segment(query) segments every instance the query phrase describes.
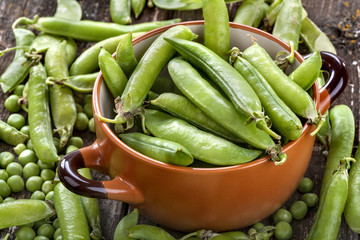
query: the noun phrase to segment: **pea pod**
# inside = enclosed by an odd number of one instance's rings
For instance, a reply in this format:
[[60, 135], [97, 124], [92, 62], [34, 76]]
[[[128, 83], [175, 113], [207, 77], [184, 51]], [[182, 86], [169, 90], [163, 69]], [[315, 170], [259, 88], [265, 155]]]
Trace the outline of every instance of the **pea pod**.
[[0, 120], [0, 139], [6, 143], [11, 145], [16, 146], [21, 143], [24, 143], [29, 137], [29, 136], [16, 129], [16, 128]]
[[274, 0], [270, 5], [268, 10], [267, 10], [265, 18], [263, 19], [264, 27], [267, 31], [271, 31], [270, 30], [273, 26], [279, 13], [281, 9], [283, 4], [283, 0]]
[[117, 225], [114, 234], [114, 240], [129, 240], [134, 239], [129, 237], [128, 238], [129, 229], [134, 226], [138, 223], [138, 216], [139, 216], [137, 208], [136, 210], [135, 208], [132, 212], [122, 218]]
[[302, 124], [300, 120], [282, 100], [278, 96], [262, 75], [247, 61], [241, 57], [237, 57], [234, 66], [248, 82], [252, 87], [259, 97], [262, 104], [267, 114], [270, 118], [273, 126], [280, 134], [288, 139], [293, 140], [299, 138], [302, 132]]
[[[226, 61], [227, 58], [227, 54], [230, 49], [230, 32], [228, 11], [225, 2], [222, 0], [203, 0], [203, 4], [202, 9], [204, 21], [204, 45], [213, 51]], [[215, 11], [216, 8], [216, 17], [214, 17]]]
[[62, 18], [71, 20], [75, 21], [79, 21], [82, 17], [82, 12], [81, 5], [75, 0], [57, 0], [57, 4], [56, 11], [54, 15], [54, 17]]
[[288, 0], [284, 2], [276, 19], [272, 33], [275, 36], [286, 42], [288, 44], [293, 41], [294, 47], [297, 51], [298, 47], [302, 20], [302, 5], [301, 0]]
[[49, 77], [45, 80], [48, 85], [60, 84], [58, 85], [64, 85], [68, 87], [77, 92], [84, 93], [92, 93], [93, 87], [96, 79], [98, 75], [98, 72], [95, 72], [95, 73], [79, 75], [71, 76], [63, 78], [59, 78]]
[[145, 6], [146, 0], [131, 0], [131, 6], [135, 16], [135, 18], [138, 18], [140, 14], [141, 14]]
[[259, 27], [266, 13], [269, 8], [269, 5], [263, 0], [245, 0], [240, 6], [237, 10], [235, 16], [233, 20], [233, 22], [250, 26], [255, 27]]
[[171, 93], [162, 93], [154, 99], [150, 101], [151, 104], [159, 107], [165, 111], [175, 116], [185, 120], [193, 124], [201, 129], [209, 131], [219, 136], [231, 141], [238, 142], [242, 142], [236, 135], [232, 133], [225, 129], [206, 115], [195, 105], [191, 101], [185, 97], [177, 94]]
[[85, 212], [84, 212], [80, 198], [75, 194], [71, 192], [60, 182], [55, 186], [54, 191], [54, 203], [62, 234], [63, 239], [68, 240], [90, 240], [90, 235], [89, 228]]
[[260, 151], [247, 149], [238, 146], [224, 139], [198, 129], [183, 120], [180, 119], [159, 111], [158, 110], [145, 110], [145, 126], [154, 136], [179, 143], [185, 147], [195, 158], [205, 162], [221, 166], [241, 164], [253, 160], [260, 155]]
[[177, 143], [159, 138], [153, 137], [140, 133], [133, 132], [135, 133], [130, 133], [120, 134], [119, 136], [127, 145], [145, 155], [160, 161], [176, 165], [183, 166], [187, 166], [193, 162], [193, 158], [190, 152], [183, 146]]
[[[202, 8], [203, 4], [202, 0], [190, 0], [192, 1], [186, 0], [152, 0], [155, 6], [156, 6], [163, 9], [174, 10], [191, 10], [198, 9]], [[226, 3], [235, 2], [241, 1], [239, 0], [225, 0]]]
[[86, 41], [93, 41], [95, 42], [104, 40], [108, 38], [116, 36], [130, 32], [144, 32], [152, 30], [159, 27], [165, 26], [170, 24], [175, 23], [180, 21], [180, 19], [176, 19], [160, 21], [142, 23], [130, 25], [121, 25], [114, 23], [94, 21], [89, 20], [73, 21], [71, 20], [53, 17], [36, 17], [32, 20], [24, 17], [18, 20], [17, 24], [22, 25], [29, 26], [39, 31], [72, 38], [74, 39]]
[[9, 227], [22, 225], [30, 223], [51, 217], [56, 214], [55, 213], [53, 206], [47, 202], [41, 200], [27, 199], [20, 199], [15, 201], [3, 203], [0, 204], [0, 229], [8, 228]]
[[165, 38], [185, 59], [208, 75], [220, 88], [228, 97], [239, 112], [251, 120], [255, 121], [257, 126], [268, 133], [273, 135], [273, 133], [267, 125], [267, 119], [262, 111], [261, 103], [259, 98], [251, 87], [239, 72], [232, 67], [229, 63], [224, 60], [211, 50], [199, 43], [187, 40], [171, 38]]
[[130, 77], [136, 67], [138, 63], [138, 62], [135, 55], [134, 56], [134, 51], [132, 43], [133, 33], [129, 33], [123, 37], [119, 42], [117, 47], [116, 48], [116, 59], [121, 68], [124, 72], [127, 77]]
[[186, 97], [206, 114], [223, 127], [237, 136], [247, 143], [257, 148], [266, 150], [268, 153], [272, 153], [272, 160], [281, 163], [286, 159], [269, 135], [255, 126], [255, 121], [247, 125], [247, 117], [238, 112], [228, 99], [222, 96], [221, 93], [214, 88], [205, 80], [201, 76], [189, 63], [179, 58], [175, 58], [169, 62], [168, 67], [169, 72], [175, 84]]
[[340, 227], [342, 214], [345, 206], [348, 192], [348, 169], [350, 168], [350, 164], [348, 160], [341, 160], [340, 164], [333, 174], [331, 176], [325, 187], [323, 194], [320, 198], [319, 208], [316, 214], [316, 218], [306, 239], [311, 240], [325, 239], [330, 240], [334, 239], [335, 240], [338, 238], [338, 232]]
[[151, 225], [138, 224], [130, 228], [128, 236], [135, 239], [142, 240], [175, 240], [175, 238], [173, 237], [167, 232], [163, 229], [159, 227]]
[[29, 86], [28, 95], [28, 116], [29, 128], [31, 139], [32, 144], [38, 158], [45, 162], [55, 162], [59, 161], [59, 156], [57, 155], [57, 151], [53, 141], [53, 136], [52, 132], [50, 110], [49, 108], [48, 87], [46, 84], [46, 71], [42, 64], [38, 63], [30, 68]]
[[113, 22], [120, 24], [130, 24], [131, 22], [131, 1], [129, 0], [110, 0], [110, 15]]
[[331, 177], [334, 170], [338, 167], [340, 160], [346, 157], [350, 157], [353, 149], [353, 145], [355, 134], [355, 126], [354, 117], [352, 111], [348, 106], [344, 105], [338, 105], [329, 110], [330, 122], [332, 130], [330, 144], [324, 173], [322, 182], [321, 193], [320, 195], [322, 195]]

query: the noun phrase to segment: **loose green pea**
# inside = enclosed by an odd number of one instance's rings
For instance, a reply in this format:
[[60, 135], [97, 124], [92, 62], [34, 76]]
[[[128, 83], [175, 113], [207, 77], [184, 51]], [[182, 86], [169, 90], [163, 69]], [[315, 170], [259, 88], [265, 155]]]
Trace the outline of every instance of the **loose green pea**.
[[301, 198], [301, 200], [305, 202], [308, 207], [314, 207], [318, 204], [319, 200], [319, 196], [318, 198], [317, 194], [313, 193], [305, 193]]
[[83, 108], [84, 113], [89, 117], [87, 118], [92, 118], [93, 116], [93, 114], [92, 103], [86, 103], [83, 107]]
[[0, 195], [0, 204], [3, 203], [3, 199]]
[[12, 162], [7, 165], [6, 170], [9, 175], [10, 176], [17, 175], [21, 176], [22, 174], [23, 169], [21, 165], [17, 162]]
[[60, 236], [62, 236], [61, 229], [62, 228], [56, 228], [56, 230], [55, 230], [53, 238], [56, 239]]
[[36, 237], [36, 233], [35, 232], [31, 227], [25, 226], [23, 227], [22, 227], [16, 232], [16, 236], [18, 240], [32, 240]]
[[308, 211], [308, 209], [306, 203], [303, 201], [297, 201], [293, 203], [290, 208], [290, 211], [294, 219], [299, 220], [303, 219], [306, 215]]
[[3, 203], [16, 201], [16, 199], [12, 197], [8, 197], [4, 199]]
[[41, 170], [46, 169], [53, 169], [55, 165], [55, 163], [53, 162], [47, 162], [41, 161], [40, 158], [37, 162], [37, 163]]
[[62, 240], [64, 238], [62, 236], [58, 236], [55, 240]]
[[54, 228], [57, 229], [61, 228], [60, 227], [59, 219], [57, 218], [52, 222], [54, 223], [52, 223]]
[[49, 222], [45, 219], [43, 219], [36, 221], [34, 224], [34, 229], [36, 229], [36, 230], [41, 226], [44, 224], [48, 223]]
[[55, 176], [55, 172], [53, 170], [49, 169], [43, 169], [40, 174], [41, 178], [45, 181], [49, 180], [53, 180]]
[[5, 151], [0, 153], [0, 164], [2, 168], [6, 168], [11, 162], [14, 162], [15, 158], [13, 154], [11, 152]]
[[292, 221], [292, 214], [287, 210], [283, 208], [281, 208], [279, 209], [275, 212], [273, 216], [273, 220], [275, 223], [275, 224], [282, 221], [289, 223]]
[[22, 114], [16, 113], [14, 113], [10, 115], [7, 120], [7, 125], [8, 123], [11, 127], [12, 126], [18, 130], [20, 130], [24, 125], [25, 127], [25, 121], [26, 123], [24, 116], [20, 115]]
[[45, 197], [45, 200], [53, 201], [54, 197], [54, 191], [51, 191], [47, 193]]
[[313, 187], [313, 183], [311, 179], [307, 177], [306, 177], [302, 178], [302, 179], [299, 184], [298, 189], [301, 193], [308, 193], [312, 191]]
[[44, 224], [37, 229], [37, 235], [40, 236], [44, 236], [50, 239], [52, 239], [55, 231], [54, 227], [50, 224], [48, 223], [46, 223]]
[[252, 228], [253, 228], [257, 231], [261, 230], [264, 226], [264, 224], [260, 222], [258, 222], [254, 224], [253, 223]]
[[23, 169], [23, 174], [24, 178], [28, 179], [29, 178], [33, 176], [38, 176], [40, 172], [40, 168], [37, 164], [33, 162], [30, 162], [26, 164]]
[[47, 194], [52, 191], [54, 190], [55, 183], [54, 185], [51, 180], [46, 180], [48, 181], [44, 181], [41, 187], [41, 191], [45, 193], [46, 194]]
[[27, 149], [20, 153], [20, 154], [18, 158], [19, 163], [24, 166], [28, 163], [32, 162], [35, 163], [38, 161], [37, 157], [34, 151], [30, 149]]
[[277, 240], [286, 240], [291, 239], [293, 232], [292, 233], [292, 228], [290, 224], [286, 222], [280, 222], [276, 224], [275, 227], [274, 233]]
[[31, 199], [41, 200], [45, 200], [45, 194], [42, 192], [38, 190], [34, 192], [33, 192], [30, 198]]
[[21, 144], [16, 145], [13, 149], [15, 153], [15, 154], [19, 156], [21, 153], [22, 152], [26, 149], [26, 145], [23, 143], [19, 143]]
[[67, 154], [78, 149], [77, 147], [73, 145], [69, 145], [66, 150], [66, 154]]
[[11, 95], [7, 98], [6, 99], [4, 103], [5, 108], [10, 112], [15, 113], [20, 111], [21, 107], [19, 103], [18, 102], [19, 100], [19, 96], [15, 95]]
[[84, 98], [84, 104], [88, 103], [92, 103], [92, 94], [86, 94]]
[[20, 129], [20, 133], [21, 132], [29, 136], [29, 127], [30, 126], [26, 125], [24, 126]]
[[32, 176], [28, 178], [26, 182], [26, 187], [28, 191], [29, 189], [29, 191], [34, 193], [35, 192], [40, 190], [42, 186], [43, 182], [43, 179], [39, 176]]
[[44, 236], [37, 236], [33, 239], [36, 240], [48, 240], [50, 239]]
[[12, 192], [19, 192], [23, 190], [24, 188], [24, 181], [21, 176], [17, 175], [13, 175], [8, 178], [7, 183], [9, 186]]
[[25, 86], [24, 84], [20, 84], [16, 86], [13, 93], [14, 95], [21, 96], [23, 95], [23, 91], [25, 87]]
[[1, 179], [0, 180], [0, 195], [2, 198], [6, 198], [7, 197], [11, 194], [11, 190], [9, 186], [6, 181], [5, 181]]
[[27, 148], [33, 150], [34, 150], [33, 145], [31, 139], [29, 139], [27, 143]]
[[77, 113], [82, 112], [83, 112], [83, 106], [82, 108], [81, 104], [77, 103], [74, 105], [76, 105], [76, 109]]
[[10, 177], [9, 176], [5, 169], [0, 169], [0, 179], [6, 181], [8, 181], [6, 180]]
[[60, 139], [56, 137], [54, 137], [53, 140], [55, 147], [58, 153], [62, 150], [60, 146]]
[[85, 113], [81, 112], [79, 113], [77, 113], [77, 115], [75, 125], [75, 129], [81, 131], [83, 131], [87, 129], [89, 120], [88, 116]]
[[73, 145], [77, 147], [78, 148], [82, 148], [83, 146], [83, 141], [81, 137], [74, 136], [70, 138], [68, 142], [68, 145]]
[[96, 129], [95, 131], [95, 123], [94, 118], [91, 118], [89, 121], [88, 126], [89, 130], [94, 133], [95, 133]]
[[21, 228], [26, 226], [27, 227], [33, 228], [34, 226], [34, 222], [32, 222], [22, 225], [18, 226]]

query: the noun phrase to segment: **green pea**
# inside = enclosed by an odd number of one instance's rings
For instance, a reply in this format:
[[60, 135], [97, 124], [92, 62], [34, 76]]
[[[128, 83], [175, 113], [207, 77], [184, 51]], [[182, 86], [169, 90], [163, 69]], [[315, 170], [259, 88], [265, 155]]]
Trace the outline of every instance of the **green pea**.
[[9, 186], [6, 181], [5, 181], [1, 179], [0, 180], [0, 195], [2, 198], [6, 198], [7, 197], [11, 194], [11, 190]]
[[37, 235], [40, 236], [44, 236], [50, 239], [52, 239], [55, 231], [54, 227], [50, 224], [48, 223], [46, 223], [42, 225], [37, 229]]
[[[56, 229], [59, 229], [60, 227], [59, 219], [57, 218], [53, 221], [52, 225], [53, 223], [53, 227]], [[54, 238], [56, 238], [55, 235]]]
[[41, 170], [46, 169], [53, 169], [55, 167], [55, 163], [53, 162], [46, 162], [40, 160], [40, 158], [37, 162], [37, 164], [40, 168]]
[[48, 240], [50, 239], [44, 236], [37, 236], [33, 239], [36, 240]]
[[63, 239], [62, 236], [58, 236], [55, 240], [62, 240]]
[[16, 113], [14, 113], [10, 115], [7, 120], [7, 125], [8, 123], [11, 127], [12, 126], [18, 130], [20, 130], [24, 125], [25, 127], [25, 120], [24, 116], [20, 115], [22, 114]]
[[[26, 187], [28, 191], [35, 193], [33, 192], [40, 191], [43, 183], [43, 179], [39, 176], [32, 176], [28, 178], [26, 182]], [[45, 193], [44, 196], [45, 198]]]
[[313, 183], [311, 179], [307, 177], [306, 177], [302, 178], [302, 179], [299, 184], [298, 189], [301, 193], [308, 193], [312, 191], [313, 187]]
[[2, 168], [6, 168], [8, 165], [10, 163], [15, 161], [15, 157], [14, 156], [11, 152], [5, 151], [0, 153], [0, 164]]
[[84, 113], [89, 117], [87, 118], [92, 118], [93, 116], [93, 114], [92, 103], [86, 103], [85, 105], [84, 103], [83, 109]]
[[37, 164], [33, 162], [30, 162], [26, 164], [23, 169], [23, 174], [24, 178], [28, 179], [29, 178], [33, 176], [38, 176], [40, 172], [40, 168]]
[[20, 153], [19, 157], [18, 155], [18, 160], [21, 165], [25, 166], [26, 164], [31, 162], [36, 163], [38, 160], [36, 155], [34, 151], [30, 149], [27, 149]]
[[88, 116], [85, 113], [81, 112], [79, 113], [77, 113], [77, 115], [75, 125], [75, 129], [81, 131], [83, 131], [87, 129], [89, 120]]
[[27, 125], [23, 126], [20, 130], [20, 132], [25, 133], [23, 134], [29, 135], [29, 127], [30, 126]]
[[62, 235], [61, 230], [61, 228], [57, 228], [54, 233], [54, 234], [53, 238], [56, 239], [60, 236]]
[[19, 96], [15, 95], [11, 95], [7, 98], [6, 99], [4, 103], [5, 108], [10, 112], [15, 113], [20, 111], [21, 107], [18, 102], [19, 100]]
[[45, 200], [53, 201], [54, 197], [54, 191], [51, 191], [47, 193], [45, 197]]
[[34, 150], [34, 149], [31, 139], [29, 139], [27, 143], [27, 149], [29, 149]]
[[5, 169], [0, 169], [0, 179], [6, 181], [8, 181], [6, 180], [10, 177], [9, 176]]
[[42, 192], [38, 190], [34, 192], [33, 192], [30, 198], [31, 199], [41, 200], [45, 200], [45, 194]]
[[7, 165], [6, 170], [9, 175], [10, 176], [17, 175], [21, 176], [22, 175], [22, 171], [23, 169], [21, 165], [17, 162], [12, 162]]
[[83, 112], [83, 106], [82, 108], [81, 104], [77, 103], [75, 104], [77, 113], [82, 112]]
[[66, 150], [66, 154], [67, 154], [78, 149], [77, 147], [73, 145], [69, 145]]
[[55, 172], [53, 170], [49, 169], [43, 169], [40, 174], [41, 178], [45, 181], [49, 180], [53, 180], [55, 176]]
[[77, 147], [78, 148], [82, 148], [83, 146], [83, 141], [81, 137], [74, 136], [70, 138], [68, 142], [68, 145], [73, 145]]
[[18, 240], [32, 240], [36, 237], [36, 233], [35, 232], [31, 227], [25, 226], [23, 227], [22, 227], [16, 232], [16, 236]]
[[83, 101], [84, 101], [84, 104], [89, 103], [93, 104], [92, 103], [92, 94], [86, 94]]
[[275, 227], [274, 234], [277, 240], [286, 240], [291, 239], [293, 233], [292, 232], [292, 228], [290, 224], [286, 222], [280, 222], [275, 225]]
[[306, 203], [303, 201], [297, 201], [293, 203], [290, 208], [290, 211], [294, 219], [299, 220], [303, 219], [306, 215], [308, 210]]
[[12, 192], [19, 192], [23, 190], [24, 188], [24, 181], [21, 176], [17, 175], [13, 175], [8, 178], [7, 183], [9, 186]]
[[90, 118], [89, 120], [88, 127], [91, 132], [95, 133], [95, 123], [94, 118]]
[[0, 204], [3, 203], [3, 199], [0, 195]]
[[55, 183], [54, 185], [51, 180], [46, 180], [48, 181], [44, 181], [41, 187], [41, 191], [45, 193], [46, 194], [47, 194], [52, 191], [54, 190]]
[[317, 194], [313, 193], [305, 193], [301, 198], [301, 200], [305, 202], [308, 207], [314, 207], [318, 204], [319, 200], [319, 196], [318, 198]]
[[55, 147], [58, 153], [62, 150], [60, 146], [60, 139], [56, 137], [54, 137], [53, 140]]
[[21, 153], [22, 152], [26, 149], [26, 145], [23, 143], [19, 143], [21, 144], [16, 145], [13, 149], [15, 153], [15, 154], [19, 156]]
[[4, 199], [3, 203], [16, 201], [16, 199], [12, 197], [8, 197]]
[[261, 230], [264, 226], [264, 224], [260, 222], [258, 222], [254, 224], [253, 223], [252, 228], [253, 228], [257, 231], [259, 232], [259, 230]]
[[39, 220], [35, 222], [34, 223], [34, 229], [36, 229], [36, 230], [44, 224], [48, 223], [48, 220], [46, 219], [42, 219], [40, 220]]
[[27, 227], [33, 228], [34, 226], [34, 222], [32, 222], [19, 226], [21, 228], [26, 226]]
[[21, 96], [23, 95], [23, 91], [25, 87], [25, 86], [24, 84], [20, 84], [16, 86], [13, 93], [14, 95]]
[[292, 221], [292, 214], [287, 210], [283, 208], [281, 208], [279, 209], [275, 212], [273, 216], [273, 220], [275, 223], [275, 224], [282, 221], [289, 223]]

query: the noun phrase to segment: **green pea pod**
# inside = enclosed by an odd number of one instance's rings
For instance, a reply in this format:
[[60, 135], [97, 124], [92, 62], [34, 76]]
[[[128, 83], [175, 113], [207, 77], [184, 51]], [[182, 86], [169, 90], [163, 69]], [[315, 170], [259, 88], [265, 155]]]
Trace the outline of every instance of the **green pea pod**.
[[145, 110], [145, 124], [147, 129], [155, 136], [164, 139], [176, 142], [184, 146], [195, 158], [208, 163], [221, 166], [234, 165], [251, 161], [258, 157], [261, 151], [246, 149], [238, 146], [224, 139], [198, 129], [185, 121], [162, 112], [155, 110]]
[[225, 232], [221, 233], [222, 235], [227, 236], [233, 239], [234, 240], [250, 240], [251, 238], [246, 234], [240, 231], [227, 231], [229, 232]]
[[[156, 6], [159, 8], [170, 10], [191, 10], [198, 9], [202, 8], [203, 4], [202, 0], [156, 0], [152, 0], [155, 6]], [[242, 1], [240, 0], [225, 0], [226, 3]]]
[[135, 16], [135, 18], [138, 18], [140, 14], [141, 14], [145, 6], [146, 0], [131, 0], [131, 6]]
[[129, 229], [129, 237], [140, 240], [175, 240], [175, 238], [173, 237], [167, 232], [163, 229], [159, 227], [151, 225], [150, 225], [139, 224], [134, 226]]
[[96, 79], [98, 75], [98, 72], [96, 72], [91, 74], [77, 75], [59, 79], [57, 78], [48, 77], [46, 81], [47, 84], [50, 85], [58, 84], [67, 86], [68, 87], [77, 92], [84, 93], [92, 93], [93, 87]]
[[124, 73], [119, 65], [116, 60], [108, 51], [103, 48], [101, 48], [98, 59], [99, 61], [99, 66], [102, 73], [106, 85], [110, 91], [114, 99], [121, 95], [123, 92], [128, 80]]
[[53, 206], [48, 202], [40, 200], [28, 199], [19, 199], [11, 202], [1, 203], [0, 206], [0, 229], [8, 228], [9, 227], [18, 226], [30, 223], [51, 217], [56, 214], [55, 213]]
[[67, 61], [67, 65], [70, 66], [73, 62], [76, 56], [77, 50], [77, 45], [75, 41], [71, 38], [66, 38], [66, 49]]
[[158, 96], [153, 100], [150, 101], [151, 104], [159, 107], [163, 110], [173, 115], [189, 122], [201, 129], [212, 132], [213, 133], [228, 140], [235, 142], [243, 142], [236, 135], [232, 133], [225, 129], [213, 120], [206, 115], [195, 105], [191, 101], [185, 97], [177, 94], [168, 92], [169, 93], [163, 93]]
[[311, 54], [311, 56], [304, 60], [289, 76], [290, 80], [291, 79], [306, 91], [312, 86], [319, 76], [322, 64], [322, 61], [321, 56], [319, 51], [316, 51]]
[[350, 167], [350, 163], [347, 161], [341, 160], [340, 164], [337, 169], [333, 172], [328, 181], [325, 187], [323, 194], [320, 198], [319, 208], [316, 214], [316, 218], [306, 239], [309, 240], [316, 240], [321, 239], [334, 240], [338, 239], [338, 232], [340, 227], [342, 214], [345, 206], [348, 193], [348, 170]]
[[60, 182], [55, 186], [54, 191], [54, 203], [62, 234], [63, 239], [70, 240], [90, 240], [90, 235], [89, 228], [85, 212], [84, 212], [81, 201], [78, 195], [75, 194], [70, 191]]
[[175, 58], [169, 62], [168, 67], [169, 72], [175, 84], [180, 90], [189, 100], [203, 111], [203, 113], [210, 117], [220, 125], [240, 138], [247, 143], [257, 148], [266, 150], [269, 153], [273, 153], [272, 160], [281, 162], [285, 159], [276, 159], [279, 152], [276, 145], [269, 135], [255, 126], [255, 122], [246, 125], [247, 118], [237, 111], [231, 103], [231, 102], [221, 95], [221, 93], [214, 88], [204, 79], [201, 76], [189, 63], [179, 58]]
[[[23, 82], [28, 75], [30, 67], [31, 62], [25, 55], [25, 49], [17, 49], [13, 60], [3, 73], [1, 74], [0, 79], [0, 84], [2, 89], [4, 93], [14, 90], [15, 86]], [[16, 42], [16, 46], [30, 46], [35, 37], [34, 33], [30, 30], [18, 28], [14, 28], [13, 31], [15, 38]]]
[[318, 123], [320, 118], [317, 111], [313, 100], [308, 93], [293, 81], [275, 64], [273, 60], [263, 47], [262, 48], [259, 44], [255, 43], [246, 49], [243, 53], [243, 57], [253, 65], [267, 81], [277, 94], [294, 113], [302, 117], [309, 119], [313, 123]]
[[4, 122], [0, 120], [0, 139], [6, 143], [11, 145], [15, 146], [21, 143], [24, 143], [29, 137], [29, 136], [21, 132], [12, 126], [11, 126], [5, 122]]
[[273, 26], [279, 13], [281, 9], [283, 4], [283, 0], [274, 0], [270, 5], [268, 10], [267, 11], [264, 20], [263, 18], [264, 27], [268, 32]]
[[235, 16], [233, 20], [233, 22], [242, 24], [254, 27], [259, 27], [266, 13], [269, 8], [269, 5], [263, 0], [245, 0], [240, 6], [237, 10]]
[[340, 160], [347, 157], [351, 157], [353, 146], [355, 134], [355, 127], [354, 116], [352, 110], [348, 106], [344, 105], [338, 105], [329, 110], [330, 123], [332, 130], [330, 144], [324, 173], [322, 183], [321, 192], [320, 196], [322, 195], [334, 171], [339, 166]]
[[[54, 124], [56, 129], [60, 136], [60, 147], [64, 147], [72, 134], [76, 119], [77, 112], [75, 102], [73, 95], [72, 90], [66, 86], [60, 85], [54, 85], [50, 87], [49, 97], [50, 102], [52, 118]], [[47, 73], [49, 77], [63, 78], [68, 77], [68, 68], [66, 50], [65, 52], [66, 45], [66, 41], [63, 41], [62, 43], [52, 46], [47, 50], [45, 57], [45, 66]]]
[[137, 109], [141, 106], [153, 84], [163, 68], [173, 56], [176, 52], [174, 48], [166, 41], [164, 39], [169, 37], [180, 38], [191, 40], [194, 39], [195, 35], [189, 28], [183, 25], [178, 25], [170, 28], [159, 36], [145, 52], [136, 68], [130, 78], [121, 97], [121, 110], [120, 115], [131, 112]]
[[138, 62], [134, 53], [133, 45], [132, 44], [133, 35], [131, 32], [127, 34], [119, 41], [117, 48], [116, 46], [116, 59], [121, 68], [124, 72], [127, 77], [129, 78], [138, 64]]
[[39, 31], [72, 38], [79, 40], [95, 42], [104, 40], [108, 38], [113, 37], [130, 32], [144, 32], [148, 31], [164, 26], [175, 23], [180, 21], [180, 19], [175, 19], [160, 21], [148, 22], [136, 24], [128, 25], [122, 25], [114, 23], [86, 20], [76, 21], [65, 19], [53, 17], [44, 17], [36, 18], [32, 20], [24, 17], [18, 20], [17, 24], [22, 25], [29, 26]]
[[[228, 10], [224, 1], [225, 0], [203, 0], [203, 5], [202, 9], [204, 21], [204, 45], [213, 51], [226, 61], [228, 57], [227, 54], [230, 49], [230, 34], [229, 19]], [[216, 17], [213, 16], [216, 15]]]
[[117, 225], [114, 234], [114, 240], [132, 240], [133, 238], [128, 237], [129, 229], [134, 226], [137, 225], [138, 221], [138, 216], [139, 216], [137, 208], [136, 210], [135, 208], [132, 212], [122, 218]]
[[167, 41], [187, 60], [192, 64], [207, 74], [220, 88], [228, 97], [239, 112], [243, 115], [249, 118], [249, 122], [253, 120], [257, 122], [256, 126], [270, 134], [274, 134], [267, 125], [267, 119], [264, 115], [260, 99], [259, 98], [251, 87], [240, 73], [236, 70], [227, 62], [220, 57], [214, 52], [203, 45], [199, 43], [187, 40], [171, 38], [166, 38]]
[[286, 42], [287, 44], [293, 43], [296, 50], [298, 49], [299, 40], [302, 21], [302, 5], [301, 0], [285, 0], [283, 5], [276, 19], [272, 33], [275, 36]]
[[81, 5], [75, 0], [57, 0], [57, 4], [56, 11], [54, 15], [54, 17], [62, 18], [71, 20], [75, 21], [79, 21], [82, 17], [82, 12]]
[[113, 22], [120, 24], [130, 24], [131, 22], [131, 1], [129, 0], [110, 0], [110, 15]]
[[154, 159], [171, 164], [182, 166], [187, 166], [193, 162], [193, 158], [190, 152], [183, 146], [177, 143], [159, 138], [149, 136], [141, 133], [134, 132], [132, 133], [120, 134], [119, 136], [127, 145], [145, 155]]
[[360, 212], [360, 201], [359, 203], [360, 195], [360, 148], [358, 145], [355, 155], [354, 159], [355, 157], [356, 162], [352, 163], [349, 174], [349, 185], [347, 201], [345, 206], [344, 213], [345, 218], [346, 222], [352, 231], [358, 234], [360, 234], [360, 224], [359, 220]]
[[[70, 68], [69, 74], [72, 76], [75, 75], [79, 75], [92, 73], [98, 69], [98, 57], [100, 52], [100, 48], [101, 46], [109, 52], [111, 53], [115, 52], [117, 47], [119, 43], [126, 35], [123, 34], [118, 36], [106, 39], [95, 44], [81, 53], [81, 54], [73, 63]], [[133, 39], [134, 38], [144, 33], [140, 32], [132, 34]]]
[[53, 136], [52, 132], [50, 110], [49, 108], [48, 87], [46, 84], [46, 71], [42, 64], [38, 63], [30, 68], [29, 86], [28, 95], [28, 121], [29, 125], [30, 137], [32, 144], [36, 154], [39, 159], [45, 162], [56, 162], [60, 159], [53, 141]]
[[268, 116], [269, 116], [273, 126], [280, 134], [288, 139], [293, 140], [299, 138], [302, 132], [302, 124], [300, 120], [282, 100], [278, 96], [262, 75], [247, 61], [241, 57], [237, 57], [234, 66], [248, 82], [254, 90], [259, 97], [262, 104]]
[[[103, 239], [102, 233], [101, 232], [100, 215], [100, 211], [98, 202], [97, 198], [91, 198], [83, 196], [79, 196], [85, 213], [89, 224], [92, 230], [90, 236], [91, 234], [92, 239], [98, 240]], [[88, 179], [92, 179], [90, 171], [91, 170], [87, 168], [83, 168], [78, 170], [79, 174], [80, 174]]]

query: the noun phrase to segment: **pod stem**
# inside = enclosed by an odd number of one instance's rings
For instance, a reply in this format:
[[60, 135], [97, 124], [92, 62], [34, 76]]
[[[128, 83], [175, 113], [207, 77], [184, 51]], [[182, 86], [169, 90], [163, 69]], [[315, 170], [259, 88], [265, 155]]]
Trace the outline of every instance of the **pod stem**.
[[319, 111], [318, 116], [314, 122], [313, 123], [317, 126], [315, 130], [309, 134], [312, 136], [316, 135], [325, 123], [326, 120], [324, 115], [322, 115]]
[[200, 230], [199, 230], [188, 234], [179, 239], [180, 240], [185, 240], [191, 237], [197, 237], [197, 238], [205, 240], [206, 239], [211, 239], [212, 237], [217, 235], [216, 233], [214, 234], [211, 230], [207, 230], [204, 229]]
[[[295, 49], [294, 44], [291, 40], [289, 44], [291, 49], [290, 55], [285, 52], [280, 52], [276, 55], [276, 59], [274, 61], [278, 66], [278, 67], [284, 71], [288, 66], [294, 62], [295, 58]], [[285, 57], [283, 56], [286, 55]]]
[[21, 49], [25, 50], [29, 50], [31, 48], [28, 46], [14, 46], [16, 47], [7, 48], [1, 51], [0, 52], [0, 57], [4, 55], [6, 53], [14, 50]]
[[14, 29], [20, 27], [27, 27], [28, 25], [32, 25], [37, 23], [39, 19], [39, 16], [37, 15], [35, 15], [33, 19], [30, 19], [26, 17], [21, 17], [15, 20], [13, 24], [12, 23], [12, 28]]
[[241, 56], [241, 51], [238, 49], [240, 48], [234, 47], [228, 51], [227, 55], [229, 55], [229, 59], [228, 61], [232, 66], [233, 64], [236, 60], [238, 56]]
[[273, 130], [270, 129], [268, 125], [264, 119], [257, 119], [255, 120], [256, 126], [256, 127], [266, 132], [267, 133], [272, 137], [277, 140], [280, 140], [281, 138], [281, 136], [273, 131]]
[[282, 165], [287, 160], [287, 156], [286, 154], [282, 152], [280, 147], [273, 147], [266, 150], [266, 151], [270, 156], [270, 160], [274, 162], [276, 166], [277, 165]]
[[97, 118], [98, 118], [102, 121], [104, 122], [118, 124], [122, 124], [126, 122], [126, 121], [122, 116], [118, 115], [113, 119], [111, 119], [101, 116], [97, 114], [95, 114]]

